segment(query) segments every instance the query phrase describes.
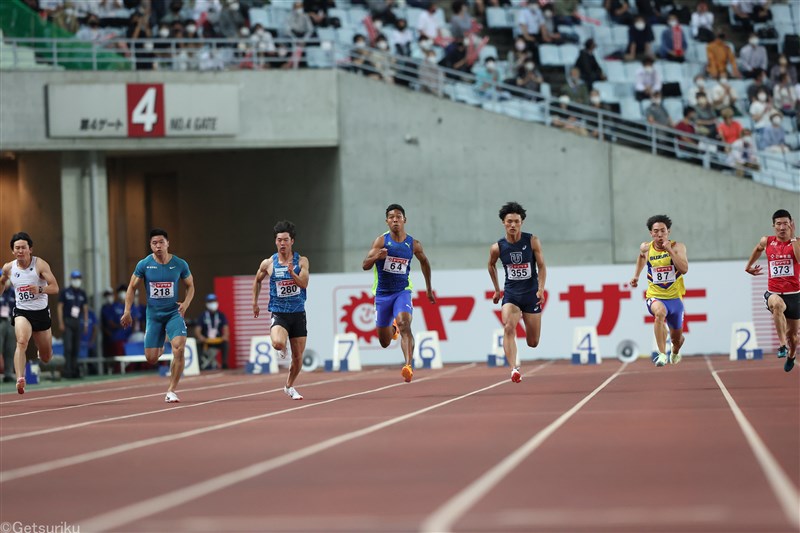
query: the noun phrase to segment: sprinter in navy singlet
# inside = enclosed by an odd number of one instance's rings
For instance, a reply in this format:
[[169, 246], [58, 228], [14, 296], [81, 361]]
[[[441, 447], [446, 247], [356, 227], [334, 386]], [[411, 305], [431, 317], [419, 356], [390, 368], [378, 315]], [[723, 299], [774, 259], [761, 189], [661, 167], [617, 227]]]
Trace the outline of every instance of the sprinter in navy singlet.
[[[511, 380], [517, 384], [522, 380], [516, 345], [516, 329], [521, 317], [525, 326], [527, 344], [531, 347], [538, 346], [540, 335], [542, 305], [544, 304], [544, 288], [546, 277], [546, 268], [539, 239], [535, 236], [521, 231], [522, 224], [526, 217], [526, 211], [517, 202], [509, 202], [500, 209], [499, 216], [506, 230], [505, 236], [490, 247], [488, 270], [495, 290], [493, 300], [495, 304], [502, 300], [502, 320], [504, 328], [503, 345], [506, 359], [512, 367]], [[497, 274], [496, 264], [499, 259], [502, 263], [505, 273], [504, 292], [500, 291]]]
[[307, 326], [305, 309], [306, 291], [309, 280], [309, 260], [293, 251], [295, 232], [295, 226], [291, 221], [284, 220], [277, 223], [273, 229], [277, 253], [262, 261], [255, 278], [253, 288], [253, 317], [258, 318], [260, 311], [258, 300], [263, 280], [269, 277], [269, 310], [272, 315], [270, 333], [272, 346], [283, 359], [287, 356], [287, 340], [291, 347], [292, 359], [284, 392], [293, 400], [302, 400], [303, 396], [295, 389], [293, 385], [300, 372], [307, 338]]
[[406, 382], [410, 382], [413, 377], [412, 362], [414, 343], [411, 325], [413, 311], [411, 294], [412, 286], [410, 275], [412, 255], [417, 258], [426, 284], [427, 297], [431, 303], [436, 303], [431, 287], [431, 269], [421, 243], [407, 234], [405, 230], [406, 217], [403, 207], [397, 204], [393, 204], [386, 208], [386, 222], [389, 227], [389, 231], [376, 238], [362, 265], [363, 270], [373, 269], [374, 276], [373, 291], [375, 299], [376, 324], [380, 345], [385, 348], [395, 339], [400, 338], [405, 361], [401, 374]]

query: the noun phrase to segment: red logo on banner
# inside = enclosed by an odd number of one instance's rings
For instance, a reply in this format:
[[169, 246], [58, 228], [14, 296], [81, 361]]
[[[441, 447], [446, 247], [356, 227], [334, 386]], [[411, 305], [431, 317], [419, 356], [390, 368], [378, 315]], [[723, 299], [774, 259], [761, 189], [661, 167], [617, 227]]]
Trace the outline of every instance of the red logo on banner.
[[165, 133], [164, 97], [163, 84], [127, 84], [127, 103], [128, 137], [163, 137]]
[[361, 339], [368, 343], [374, 338], [378, 337], [375, 325], [375, 318], [374, 297], [366, 292], [362, 292], [357, 296], [352, 296], [349, 303], [345, 305], [340, 309], [345, 313], [339, 320], [346, 325], [345, 330], [346, 333], [354, 333]]
[[560, 299], [569, 303], [569, 318], [582, 318], [586, 316], [586, 301], [597, 300], [602, 302], [601, 315], [596, 327], [598, 335], [609, 335], [615, 328], [620, 312], [621, 300], [631, 298], [631, 291], [621, 289], [615, 284], [603, 284], [600, 291], [586, 291], [584, 285], [570, 285], [566, 292], [558, 294]]

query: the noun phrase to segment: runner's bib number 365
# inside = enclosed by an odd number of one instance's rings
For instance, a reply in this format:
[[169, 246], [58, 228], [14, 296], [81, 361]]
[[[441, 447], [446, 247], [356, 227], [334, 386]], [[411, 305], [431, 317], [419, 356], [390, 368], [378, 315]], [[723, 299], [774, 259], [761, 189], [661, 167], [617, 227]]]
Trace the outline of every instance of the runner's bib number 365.
[[675, 270], [673, 264], [668, 266], [653, 267], [652, 273], [653, 275], [653, 283], [662, 284], [675, 282], [676, 278]]
[[33, 291], [30, 287], [24, 287], [16, 289], [17, 302], [21, 304], [22, 303], [32, 301], [36, 298], [37, 293]]
[[409, 259], [396, 257], [387, 256], [384, 263], [383, 270], [390, 273], [395, 274], [406, 274], [408, 269]]
[[793, 277], [795, 274], [794, 269], [794, 265], [791, 259], [777, 259], [769, 262], [769, 278], [784, 277]]
[[276, 290], [278, 298], [286, 298], [294, 296], [299, 294], [300, 289], [294, 280], [283, 280], [281, 281], [276, 281]]
[[525, 263], [523, 264], [512, 264], [508, 265], [508, 278], [511, 280], [517, 280], [530, 279], [532, 274], [531, 263]]
[[171, 282], [149, 282], [150, 294], [150, 299], [162, 299], [171, 298], [175, 296], [174, 289], [174, 284]]

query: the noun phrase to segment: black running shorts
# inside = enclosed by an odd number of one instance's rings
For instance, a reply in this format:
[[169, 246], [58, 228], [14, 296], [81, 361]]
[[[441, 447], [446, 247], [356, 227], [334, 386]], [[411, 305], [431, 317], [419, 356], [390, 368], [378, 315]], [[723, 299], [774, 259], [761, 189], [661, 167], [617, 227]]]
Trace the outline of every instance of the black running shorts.
[[[800, 320], [800, 293], [795, 293], [793, 294], [778, 294], [784, 301], [786, 305], [786, 310], [784, 311], [784, 315], [787, 319], [794, 320]], [[773, 294], [768, 291], [764, 293], [764, 297], [767, 308], [769, 311], [768, 299]]]
[[280, 326], [287, 330], [289, 338], [307, 337], [307, 327], [306, 312], [300, 312], [298, 313], [272, 313], [272, 326]]
[[[45, 331], [51, 328], [51, 320], [49, 308], [33, 311], [20, 309], [17, 307], [14, 308], [14, 318], [19, 317], [25, 317], [30, 323], [34, 332]], [[12, 325], [15, 323], [12, 319]]]

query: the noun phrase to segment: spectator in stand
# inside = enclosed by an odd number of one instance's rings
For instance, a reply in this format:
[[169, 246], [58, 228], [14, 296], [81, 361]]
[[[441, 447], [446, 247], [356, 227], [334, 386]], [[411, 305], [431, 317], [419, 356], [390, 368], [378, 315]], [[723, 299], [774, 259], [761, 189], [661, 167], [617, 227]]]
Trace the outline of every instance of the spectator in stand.
[[765, 128], [770, 127], [770, 117], [776, 110], [773, 105], [771, 95], [766, 87], [762, 87], [757, 91], [755, 100], [750, 104], [749, 113], [752, 121], [757, 145], [760, 147], [762, 146], [761, 137]]
[[706, 93], [706, 86], [704, 77], [700, 73], [694, 77], [694, 85], [687, 90], [686, 99], [689, 105], [693, 107], [697, 105], [697, 93]]
[[[245, 26], [246, 22], [240, 10], [238, 2], [233, 2], [223, 7], [221, 10], [210, 13], [208, 19], [213, 30], [214, 36], [229, 39], [235, 39], [239, 37], [239, 31], [241, 27]], [[299, 4], [301, 10], [303, 5], [296, 1], [295, 8]], [[309, 19], [309, 26], [311, 25]]]
[[697, 149], [698, 141], [694, 138], [684, 134], [693, 135], [697, 134], [694, 125], [696, 111], [691, 107], [686, 107], [683, 111], [683, 116], [681, 120], [675, 124], [674, 128], [685, 135], [676, 134], [678, 145], [681, 151], [694, 155], [699, 153]]
[[547, 4], [542, 10], [543, 18], [544, 22], [540, 28], [540, 39], [542, 43], [548, 44], [559, 45], [568, 42], [574, 43], [579, 42], [578, 35], [571, 33], [560, 33], [557, 26], [553, 4]]
[[601, 117], [601, 112], [612, 112], [611, 107], [607, 104], [603, 103], [599, 91], [591, 90], [589, 98], [589, 104], [595, 111], [592, 113], [587, 113], [585, 122], [590, 135], [595, 138], [602, 140], [612, 129], [613, 121], [611, 116], [607, 114], [603, 114], [602, 118], [603, 128], [603, 135], [601, 135], [600, 125]]
[[448, 45], [444, 51], [444, 56], [439, 63], [440, 66], [465, 73], [470, 73], [470, 65], [467, 56], [467, 47], [464, 40], [455, 40]]
[[149, 17], [146, 12], [136, 10], [131, 14], [127, 34], [128, 40], [132, 41], [133, 50], [128, 52], [135, 53], [136, 59], [135, 65], [137, 70], [152, 70], [153, 66], [154, 50], [153, 42], [150, 40], [151, 32], [148, 21]]
[[652, 44], [654, 40], [654, 36], [651, 28], [642, 16], [637, 16], [628, 31], [628, 43], [624, 57], [625, 61], [631, 61], [645, 57], [652, 56]]
[[717, 115], [706, 94], [702, 92], [698, 92], [696, 96], [697, 104], [695, 110], [694, 123], [695, 131], [700, 135], [715, 139], [719, 138], [716, 126], [717, 120]]
[[454, 0], [452, 4], [452, 15], [450, 21], [450, 28], [451, 34], [454, 39], [462, 39], [473, 32], [474, 20], [470, 14], [467, 5], [461, 0]]
[[770, 117], [770, 126], [767, 127], [762, 134], [762, 142], [761, 149], [771, 152], [782, 153], [786, 153], [790, 151], [789, 147], [786, 143], [785, 136], [785, 132], [782, 126], [783, 118], [781, 114], [774, 111]]
[[779, 82], [780, 78], [783, 73], [788, 73], [791, 85], [795, 85], [798, 83], [797, 68], [789, 63], [786, 54], [779, 54], [777, 63], [770, 69], [769, 78], [773, 86]]
[[394, 61], [391, 55], [388, 42], [385, 36], [379, 35], [375, 42], [376, 51], [371, 52], [370, 59], [375, 69], [378, 79], [390, 84], [394, 83], [395, 68]]
[[202, 369], [217, 368], [216, 359], [211, 358], [216, 354], [211, 352], [218, 350], [221, 356], [221, 365], [223, 369], [228, 369], [229, 333], [228, 319], [219, 309], [219, 303], [214, 293], [206, 295], [206, 309], [195, 322], [195, 336], [199, 345], [200, 356], [200, 365]]
[[711, 103], [717, 112], [717, 113], [721, 113], [722, 110], [729, 107], [733, 110], [735, 114], [739, 114], [736, 106], [739, 96], [734, 87], [729, 82], [727, 76], [721, 76], [718, 84], [711, 89], [710, 95]]
[[395, 7], [395, 0], [384, 0], [382, 5], [375, 8], [372, 12], [372, 17], [374, 21], [381, 20], [385, 26], [392, 25], [396, 27], [399, 20], [396, 16], [393, 11]]
[[74, 34], [80, 29], [80, 23], [78, 19], [78, 15], [76, 10], [71, 2], [65, 2], [63, 5], [59, 6], [50, 14], [50, 18], [54, 24], [73, 34]]
[[717, 129], [720, 139], [726, 143], [731, 144], [740, 138], [743, 129], [740, 123], [733, 119], [734, 113], [733, 109], [729, 107], [721, 111], [722, 122], [717, 125]]
[[3, 383], [15, 382], [14, 371], [14, 358], [16, 347], [16, 336], [14, 327], [12, 324], [13, 313], [16, 301], [16, 294], [9, 278], [4, 286], [0, 286], [0, 355], [1, 353], [4, 367]]
[[750, 130], [744, 128], [741, 132], [740, 137], [731, 144], [729, 162], [736, 170], [737, 176], [744, 176], [747, 170], [758, 170], [759, 167], [757, 155], [756, 144], [753, 140]]
[[562, 129], [583, 136], [587, 136], [588, 132], [583, 122], [578, 117], [570, 106], [570, 96], [563, 94], [559, 97], [557, 105], [556, 103], [550, 113], [552, 121], [551, 126]]
[[515, 40], [513, 49], [509, 51], [507, 58], [509, 69], [514, 72], [518, 71], [528, 60], [533, 58], [533, 56], [528, 48], [525, 40], [520, 36]]
[[123, 299], [115, 301], [113, 293], [111, 289], [107, 289], [103, 294], [104, 303], [101, 309], [101, 324], [103, 339], [103, 353], [105, 357], [110, 357], [124, 355], [124, 345], [128, 338], [129, 332], [120, 325], [120, 320], [124, 311], [124, 297], [127, 287], [123, 287]]
[[350, 70], [353, 72], [368, 76], [369, 77], [377, 78], [377, 76], [374, 72], [374, 67], [371, 62], [370, 54], [366, 46], [366, 38], [360, 34], [356, 34], [353, 39], [353, 47], [351, 51], [350, 64]]
[[763, 87], [770, 95], [772, 91], [767, 79], [766, 72], [760, 70], [755, 73], [753, 84], [749, 85], [747, 89], [748, 105], [755, 101], [757, 94]]
[[667, 127], [672, 127], [673, 123], [668, 112], [662, 103], [661, 94], [659, 91], [654, 91], [650, 99], [651, 105], [646, 109], [645, 114], [647, 122], [651, 124], [656, 124]]
[[59, 326], [63, 333], [63, 341], [65, 364], [64, 375], [68, 378], [81, 378], [77, 363], [77, 359], [80, 351], [80, 341], [82, 332], [81, 323], [82, 316], [84, 321], [88, 323], [88, 297], [81, 287], [82, 283], [81, 271], [73, 270], [70, 276], [70, 286], [61, 290], [59, 295], [57, 316], [59, 321]]
[[768, 67], [768, 60], [766, 48], [759, 44], [759, 39], [756, 33], [751, 33], [748, 40], [748, 44], [745, 45], [740, 49], [738, 63], [739, 68], [742, 74], [746, 78], [754, 78], [756, 74], [762, 70], [766, 71]]
[[611, 21], [617, 24], [630, 25], [633, 20], [633, 16], [630, 10], [630, 6], [627, 0], [605, 0], [604, 5], [605, 8]]
[[483, 69], [477, 69], [476, 75], [475, 90], [478, 96], [485, 100], [506, 100], [511, 96], [505, 91], [499, 90], [498, 86], [501, 82], [500, 74], [497, 65], [496, 58], [490, 56], [485, 59]]
[[654, 0], [636, 0], [637, 14], [642, 16], [646, 20], [648, 24], [664, 24], [664, 18], [660, 13], [658, 7], [654, 4]]
[[718, 80], [723, 74], [732, 75], [737, 78], [742, 78], [738, 69], [735, 56], [725, 40], [725, 32], [719, 31], [716, 39], [707, 45], [707, 71], [710, 76]]
[[411, 58], [419, 60], [424, 60], [427, 56], [427, 51], [433, 51], [436, 56], [436, 50], [433, 44], [433, 41], [424, 36], [420, 36], [418, 40], [418, 46], [416, 50], [412, 51]]
[[555, 10], [555, 20], [557, 25], [581, 25], [580, 13], [577, 11], [580, 6], [580, 0], [558, 0], [551, 4]]
[[330, 24], [327, 12], [328, 8], [335, 7], [335, 3], [334, 0], [303, 0], [303, 10], [309, 17], [315, 27], [328, 27]]
[[533, 52], [536, 58], [538, 56], [537, 49], [540, 30], [545, 21], [540, 8], [534, 0], [531, 0], [525, 8], [518, 10], [516, 23], [520, 30], [519, 36], [524, 40], [529, 51]]
[[759, 23], [766, 22], [773, 17], [769, 9], [771, 2], [770, 0], [733, 0], [731, 5], [734, 15], [734, 19], [747, 29], [752, 29], [754, 23]]
[[646, 99], [650, 98], [656, 93], [660, 93], [662, 86], [661, 76], [654, 67], [654, 60], [650, 57], [646, 57], [642, 63], [642, 67], [636, 72], [635, 91], [636, 99], [640, 101]]
[[443, 94], [444, 78], [443, 74], [436, 61], [436, 53], [430, 47], [423, 52], [425, 54], [423, 62], [419, 67], [418, 72], [418, 78], [421, 85], [421, 91], [429, 93], [441, 97]]
[[781, 77], [778, 84], [775, 85], [773, 91], [773, 103], [774, 107], [786, 116], [794, 117], [797, 113], [795, 108], [798, 97], [796, 95], [794, 87], [791, 83], [788, 73], [784, 73]]
[[170, 25], [176, 21], [181, 21], [184, 17], [182, 16], [183, 4], [183, 0], [171, 0], [169, 3], [169, 11], [159, 20], [159, 24], [163, 24]]
[[440, 23], [436, 16], [437, 8], [436, 4], [431, 1], [427, 7], [427, 9], [420, 14], [417, 24], [417, 30], [420, 35], [423, 35], [435, 42], [442, 37]]
[[92, 14], [88, 16], [85, 26], [81, 26], [75, 36], [77, 40], [99, 43], [104, 40], [106, 33], [100, 26], [100, 22], [97, 15]]
[[[512, 80], [506, 81], [506, 84], [515, 86], [528, 91], [539, 93], [544, 80], [543, 76], [537, 69], [533, 60], [529, 59], [522, 67], [517, 70], [516, 77]], [[534, 95], [525, 94], [523, 97], [533, 100], [537, 100]]]
[[714, 14], [708, 10], [708, 4], [705, 0], [701, 0], [697, 5], [696, 9], [691, 18], [691, 29], [694, 39], [700, 42], [709, 43], [715, 39], [713, 28], [714, 22]]
[[407, 57], [411, 55], [411, 43], [413, 40], [413, 33], [408, 29], [406, 20], [402, 18], [398, 18], [394, 28], [390, 34], [390, 41], [394, 46], [394, 53], [398, 55]]
[[591, 90], [594, 82], [607, 79], [594, 55], [596, 48], [595, 40], [590, 38], [586, 42], [583, 48], [580, 52], [575, 64], [575, 67], [579, 69], [581, 77], [589, 90]]
[[676, 15], [670, 14], [667, 20], [669, 27], [663, 30], [661, 37], [661, 45], [659, 51], [660, 58], [675, 62], [685, 62], [688, 42], [686, 37]]
[[570, 74], [567, 78], [565, 84], [561, 86], [560, 94], [569, 96], [570, 101], [578, 104], [587, 105], [589, 101], [589, 91], [586, 85], [581, 78], [580, 71], [575, 67], [570, 68]]
[[301, 1], [295, 1], [294, 3], [292, 12], [288, 16], [286, 24], [288, 34], [297, 39], [306, 40], [312, 36], [314, 32], [314, 25], [309, 15], [304, 12], [303, 5]]

